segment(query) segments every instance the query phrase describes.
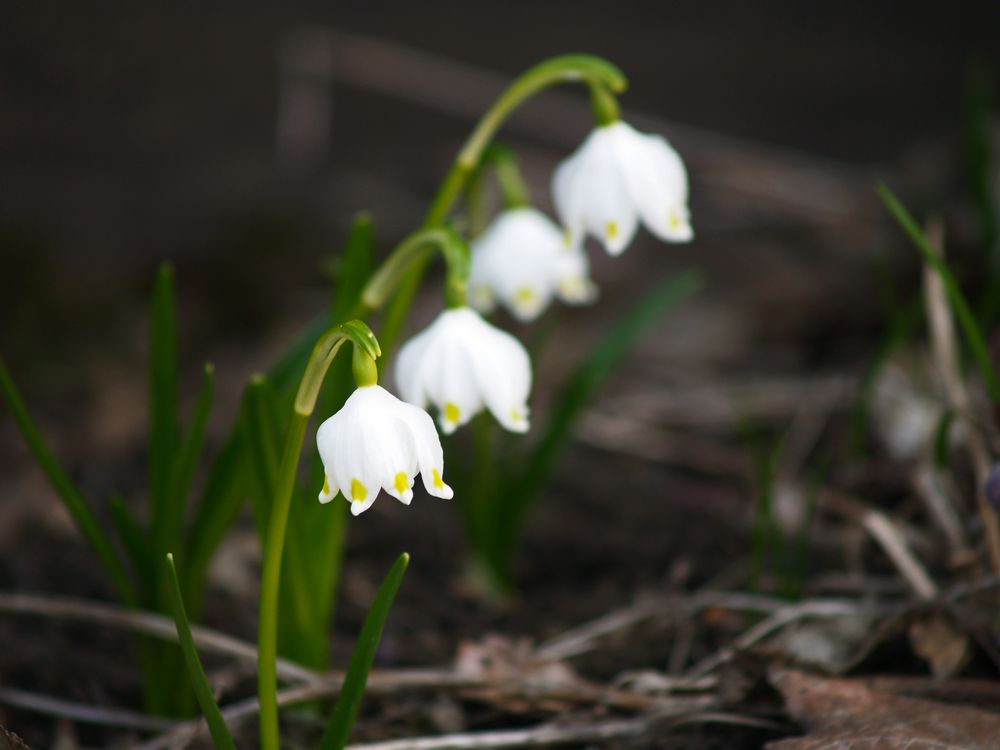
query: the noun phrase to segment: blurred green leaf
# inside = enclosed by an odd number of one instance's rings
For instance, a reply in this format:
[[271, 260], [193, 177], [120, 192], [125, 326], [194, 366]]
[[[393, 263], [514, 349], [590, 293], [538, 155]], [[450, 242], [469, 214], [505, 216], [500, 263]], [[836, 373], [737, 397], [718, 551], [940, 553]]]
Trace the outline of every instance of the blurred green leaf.
[[168, 553], [165, 558], [170, 581], [169, 589], [178, 637], [190, 681], [203, 714], [207, 722], [216, 748], [220, 750], [236, 750], [235, 743], [217, 703], [198, 654], [185, 610], [182, 595], [174, 562], [173, 555]]
[[524, 470], [503, 486], [495, 504], [498, 508], [494, 529], [493, 557], [495, 563], [506, 566], [527, 510], [552, 472], [559, 454], [572, 435], [573, 428], [585, 408], [642, 334], [658, 321], [665, 313], [702, 287], [701, 275], [694, 271], [687, 271], [661, 284], [641, 300], [603, 338], [575, 372], [557, 399], [541, 437], [527, 458]]
[[[109, 506], [113, 523], [123, 547], [132, 565], [132, 569], [139, 584], [140, 595], [145, 595], [155, 589], [153, 560], [148, 535], [129, 509], [120, 495], [116, 495], [111, 498]], [[154, 602], [142, 601], [143, 606], [153, 606]]]
[[950, 452], [951, 446], [950, 442], [951, 430], [954, 423], [955, 413], [949, 409], [942, 414], [935, 431], [934, 448], [933, 454], [935, 467], [942, 468], [947, 467], [950, 461]]
[[203, 382], [193, 410], [189, 426], [182, 438], [172, 468], [169, 494], [171, 510], [166, 538], [170, 540], [172, 546], [180, 540], [184, 516], [189, 500], [189, 495], [195, 472], [203, 450], [206, 432], [214, 395], [214, 366], [207, 362], [204, 368]]
[[925, 264], [933, 269], [941, 280], [965, 338], [967, 344], [986, 384], [990, 398], [993, 403], [1000, 403], [1000, 385], [985, 338], [957, 281], [947, 264], [940, 255], [931, 245], [926, 236], [913, 217], [885, 184], [879, 184], [877, 191], [893, 217], [911, 240], [921, 255]]
[[320, 750], [342, 750], [346, 745], [361, 705], [368, 677], [373, 664], [384, 626], [409, 563], [409, 554], [403, 553], [397, 560], [381, 584], [374, 601], [367, 615], [357, 642], [338, 698], [320, 745]]
[[283, 431], [279, 427], [277, 396], [267, 377], [257, 373], [252, 378], [245, 391], [243, 419], [241, 424], [251, 472], [255, 480], [253, 490], [250, 495], [254, 510], [254, 515], [259, 537], [264, 538], [280, 461], [280, 442]]
[[338, 269], [332, 308], [332, 323], [341, 322], [355, 316], [351, 314], [360, 299], [362, 291], [372, 272], [375, 252], [375, 240], [373, 223], [370, 215], [362, 213], [356, 216], [350, 228], [340, 260]]
[[[196, 620], [200, 613], [205, 581], [212, 557], [236, 519], [249, 493], [249, 477], [242, 432], [238, 423], [233, 432], [223, 446], [212, 465], [187, 538], [185, 562], [183, 569], [184, 591]], [[243, 419], [242, 410], [239, 420]]]
[[[263, 545], [277, 485], [282, 446], [280, 442], [285, 431], [278, 415], [278, 397], [265, 375], [255, 375], [247, 387], [243, 425], [248, 461], [255, 479], [251, 484], [250, 496], [259, 535]], [[293, 495], [289, 515], [289, 523], [281, 573], [279, 616], [279, 652], [284, 656], [298, 660], [303, 655], [315, 653], [318, 639], [326, 640], [326, 632], [309, 626], [316, 623], [313, 578], [317, 571], [311, 570], [306, 559], [310, 550], [301, 542], [296, 510], [299, 499]]]
[[75, 523], [102, 563], [122, 601], [133, 606], [137, 603], [137, 597], [125, 568], [109, 539], [84, 499], [55, 458], [42, 436], [17, 390], [4, 361], [0, 357], [0, 390], [25, 441], [55, 491], [73, 518]]

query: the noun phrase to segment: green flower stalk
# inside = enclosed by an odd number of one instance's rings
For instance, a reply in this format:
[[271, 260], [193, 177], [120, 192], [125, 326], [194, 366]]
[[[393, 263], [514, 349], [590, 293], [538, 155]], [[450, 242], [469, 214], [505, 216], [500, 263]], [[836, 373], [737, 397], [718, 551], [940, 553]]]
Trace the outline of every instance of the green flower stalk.
[[370, 507], [381, 490], [407, 504], [412, 500], [414, 479], [419, 473], [429, 494], [448, 499], [454, 495], [443, 479], [443, 451], [430, 415], [418, 408], [400, 401], [379, 386], [376, 360], [381, 354], [379, 343], [366, 325], [356, 320], [332, 328], [317, 342], [300, 383], [278, 475], [265, 541], [260, 601], [258, 660], [261, 746], [266, 750], [278, 750], [279, 744], [276, 667], [281, 564], [290, 507], [307, 425], [314, 411], [322, 384], [341, 347], [349, 341], [353, 346], [352, 369], [357, 388], [341, 409], [319, 427], [317, 442], [326, 477], [319, 499], [327, 503], [341, 492], [350, 502], [354, 516]]
[[[381, 354], [379, 343], [366, 325], [359, 321], [351, 321], [333, 328], [320, 338], [313, 350], [298, 390], [282, 456], [273, 504], [270, 512], [265, 542], [260, 599], [258, 642], [258, 689], [260, 705], [261, 746], [266, 750], [276, 750], [280, 747], [276, 679], [278, 607], [281, 567], [289, 511], [307, 426], [314, 409], [325, 376], [341, 347], [349, 341], [360, 353], [355, 359], [355, 373], [367, 382], [374, 368], [374, 362]], [[371, 360], [370, 368], [364, 362], [364, 356]]]

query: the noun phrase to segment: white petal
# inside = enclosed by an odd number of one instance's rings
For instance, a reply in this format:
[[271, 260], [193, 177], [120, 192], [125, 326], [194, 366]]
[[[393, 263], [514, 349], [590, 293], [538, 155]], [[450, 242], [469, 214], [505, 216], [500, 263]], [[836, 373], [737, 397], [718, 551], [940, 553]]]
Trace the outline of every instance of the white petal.
[[433, 496], [448, 499], [452, 498], [454, 493], [450, 487], [443, 482], [443, 452], [437, 432], [429, 415], [422, 410], [407, 404], [402, 404], [398, 412], [398, 418], [408, 426], [413, 442], [419, 471], [426, 491]]
[[476, 381], [486, 405], [500, 424], [510, 431], [525, 432], [529, 426], [527, 401], [531, 386], [531, 371], [530, 358], [525, 348], [515, 337], [479, 319], [476, 323], [477, 333], [471, 340], [476, 351], [470, 358], [474, 368]]
[[589, 138], [579, 149], [559, 164], [553, 174], [551, 189], [556, 212], [562, 225], [566, 228], [566, 245], [577, 246], [582, 242], [585, 229], [585, 222], [582, 204], [578, 196], [579, 188], [578, 175]]
[[570, 229], [575, 241], [582, 228], [599, 239], [611, 255], [617, 255], [624, 251], [634, 236], [638, 225], [636, 209], [619, 167], [616, 146], [617, 135], [614, 125], [595, 128], [578, 151], [558, 168], [553, 180], [553, 194], [561, 220]]
[[[442, 431], [448, 434], [467, 422], [482, 409], [483, 402], [470, 375], [470, 368], [464, 348], [461, 316], [456, 316], [454, 310], [446, 310], [426, 329], [403, 347], [397, 362], [397, 380], [405, 401], [422, 407], [429, 401], [438, 409]], [[472, 311], [462, 308], [474, 316]]]
[[526, 207], [502, 211], [474, 243], [470, 278], [474, 307], [487, 313], [491, 308], [484, 288], [491, 292], [520, 320], [533, 320], [549, 305], [555, 287], [554, 264], [564, 245], [563, 232], [546, 216], [534, 208]]
[[598, 290], [595, 284], [590, 280], [589, 258], [582, 249], [570, 249], [562, 251], [557, 259], [555, 275], [557, 280], [556, 293], [563, 302], [576, 305], [592, 303], [598, 296]]
[[324, 482], [324, 485], [318, 495], [319, 502], [325, 504], [333, 500], [339, 492], [339, 489], [333, 481], [326, 474]]
[[350, 501], [350, 511], [353, 516], [357, 516], [371, 507], [374, 503], [376, 495], [374, 493], [364, 501]]
[[438, 407], [440, 428], [447, 434], [466, 423], [486, 405], [507, 429], [521, 432], [527, 429], [527, 401], [531, 386], [530, 358], [518, 340], [486, 322], [480, 315], [470, 308], [458, 308], [445, 311], [421, 336], [427, 341], [416, 355], [407, 358], [407, 366], [412, 367], [416, 374], [400, 374], [401, 378], [412, 378], [419, 383], [422, 394]]
[[423, 408], [427, 407], [428, 399], [425, 381], [427, 373], [423, 366], [427, 359], [426, 351], [433, 341], [430, 327], [413, 337], [402, 346], [396, 358], [395, 371], [396, 385], [402, 399], [407, 402]]
[[686, 169], [680, 156], [662, 136], [639, 133], [626, 123], [620, 122], [613, 125], [614, 146], [624, 182], [642, 221], [652, 233], [661, 239], [674, 242], [688, 242], [693, 236], [688, 213], [688, 178]]

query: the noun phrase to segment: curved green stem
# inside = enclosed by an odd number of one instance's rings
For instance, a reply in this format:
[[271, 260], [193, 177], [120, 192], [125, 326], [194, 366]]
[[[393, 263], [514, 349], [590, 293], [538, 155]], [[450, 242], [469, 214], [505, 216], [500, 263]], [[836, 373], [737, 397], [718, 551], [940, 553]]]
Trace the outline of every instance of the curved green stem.
[[467, 243], [451, 228], [420, 229], [405, 239], [390, 255], [369, 281], [361, 295], [361, 303], [369, 309], [379, 309], [416, 266], [425, 264], [435, 250], [440, 251], [444, 258], [447, 266], [446, 293], [450, 307], [465, 305], [470, 262], [470, 253]]
[[477, 167], [484, 151], [505, 120], [527, 100], [541, 91], [554, 85], [570, 82], [586, 83], [592, 91], [601, 90], [607, 96], [624, 92], [627, 87], [627, 79], [617, 67], [598, 57], [587, 55], [566, 55], [548, 59], [531, 68], [513, 81], [481, 119], [463, 147], [437, 195], [425, 220], [425, 227], [437, 226], [445, 221], [468, 176]]
[[273, 504], [269, 516], [264, 552], [260, 599], [258, 643], [258, 689], [260, 708], [260, 742], [263, 750], [278, 750], [280, 745], [278, 716], [276, 663], [277, 657], [278, 605], [283, 550], [291, 502], [298, 470], [299, 461], [309, 420], [313, 412], [325, 376], [341, 347], [348, 341], [353, 344], [357, 358], [368, 358], [370, 364], [359, 367], [366, 386], [374, 371], [374, 361], [382, 354], [379, 344], [369, 327], [359, 321], [353, 320], [328, 330], [315, 345], [299, 387], [280, 465]]
[[[584, 83], [590, 87], [599, 124], [606, 124], [605, 115], [597, 105], [598, 99], [605, 110], [613, 100], [613, 95], [622, 93], [627, 87], [627, 79], [616, 66], [598, 57], [587, 55], [566, 55], [548, 59], [531, 68], [513, 81], [481, 119], [467, 140], [438, 191], [425, 219], [424, 228], [431, 229], [439, 227], [446, 221], [469, 179], [477, 170], [485, 150], [507, 118], [527, 100], [546, 88], [563, 83]], [[391, 348], [399, 332], [419, 285], [426, 266], [426, 258], [414, 264], [408, 276], [403, 280], [386, 316], [382, 337], [387, 350]]]
[[483, 167], [492, 166], [501, 190], [505, 207], [511, 209], [525, 207], [530, 205], [530, 191], [518, 166], [516, 155], [511, 148], [497, 144], [493, 144], [486, 151], [483, 158]]

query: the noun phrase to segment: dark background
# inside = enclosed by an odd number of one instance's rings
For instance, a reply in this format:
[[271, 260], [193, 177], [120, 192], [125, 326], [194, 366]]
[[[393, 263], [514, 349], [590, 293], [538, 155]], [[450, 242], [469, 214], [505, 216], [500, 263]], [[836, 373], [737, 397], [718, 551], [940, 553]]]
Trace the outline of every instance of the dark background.
[[[276, 56], [282, 34], [313, 24], [390, 41], [511, 76], [547, 55], [581, 50], [607, 56], [625, 69], [632, 83], [625, 107], [708, 130], [857, 164], [894, 162], [913, 145], [959, 125], [964, 82], [970, 62], [996, 52], [998, 17], [996, 2], [963, 2], [941, 5], [907, 3], [575, 2], [534, 3], [366, 2], [299, 3], [290, 11], [265, 2], [207, 9], [193, 4], [101, 3], [85, 8], [69, 3], [10, 3], [0, 14], [0, 225], [3, 235], [5, 305], [25, 291], [14, 266], [40, 253], [87, 285], [147, 270], [157, 257], [187, 258], [222, 254], [244, 232], [280, 217], [327, 245], [358, 207], [381, 215], [399, 209], [385, 193], [424, 204], [471, 121], [360, 88], [348, 82], [330, 85], [334, 111], [329, 155], [290, 181], [275, 164]], [[370, 187], [364, 201], [350, 185], [361, 173]], [[569, 124], [582, 134], [587, 124]]]
[[[686, 247], [665, 247], [641, 233], [630, 253], [615, 262], [592, 251], [603, 304], [560, 319], [582, 334], [562, 339], [570, 362], [635, 294], [678, 269], [697, 265], [708, 273], [710, 289], [643, 343], [647, 360], [691, 368], [698, 379], [746, 368], [816, 367], [866, 352], [883, 324], [872, 283], [874, 258], [898, 245], [871, 190], [879, 178], [933, 206], [961, 192], [961, 126], [970, 70], [993, 70], [999, 24], [995, 2], [923, 6], [911, 3], [575, 2], [540, 3], [360, 2], [243, 5], [10, 3], [0, 12], [0, 351], [48, 427], [77, 436], [72, 444], [129, 450], [143, 431], [146, 301], [155, 264], [167, 258], [177, 266], [185, 394], [190, 394], [204, 360], [215, 360], [222, 384], [216, 429], [225, 431], [246, 376], [268, 364], [328, 301], [327, 272], [352, 215], [370, 210], [384, 249], [416, 226], [462, 140], [506, 80], [544, 57], [565, 52], [596, 52], [619, 64], [631, 79], [624, 110], [641, 128], [661, 132], [677, 144], [689, 166], [697, 240]], [[591, 126], [582, 90], [570, 87], [527, 107], [502, 136], [518, 149], [537, 201], [549, 208], [548, 175]], [[281, 93], [286, 90], [288, 49], [324, 75], [303, 74], [331, 116], [318, 126], [321, 146], [290, 159], [276, 146]], [[416, 317], [424, 321], [441, 305], [432, 284]], [[566, 370], [554, 354], [541, 379], [558, 382]], [[912, 252], [901, 250], [901, 274], [912, 273]], [[308, 39], [334, 32], [319, 52]], [[17, 457], [21, 448], [8, 423], [5, 433]], [[297, 124], [318, 128], [308, 111]]]

